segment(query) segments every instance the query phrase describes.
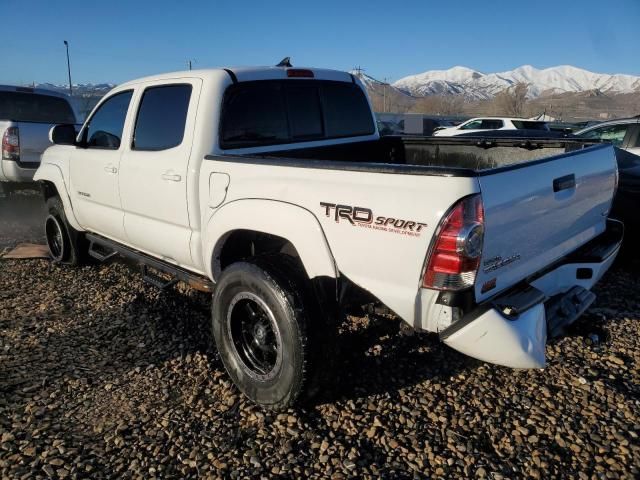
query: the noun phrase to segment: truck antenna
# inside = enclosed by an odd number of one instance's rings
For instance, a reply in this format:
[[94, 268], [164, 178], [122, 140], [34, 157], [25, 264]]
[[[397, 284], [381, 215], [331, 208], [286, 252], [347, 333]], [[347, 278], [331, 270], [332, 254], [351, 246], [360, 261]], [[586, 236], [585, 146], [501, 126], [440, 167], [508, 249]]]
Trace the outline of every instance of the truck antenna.
[[292, 66], [290, 62], [290, 57], [285, 57], [275, 66], [280, 67], [292, 67]]

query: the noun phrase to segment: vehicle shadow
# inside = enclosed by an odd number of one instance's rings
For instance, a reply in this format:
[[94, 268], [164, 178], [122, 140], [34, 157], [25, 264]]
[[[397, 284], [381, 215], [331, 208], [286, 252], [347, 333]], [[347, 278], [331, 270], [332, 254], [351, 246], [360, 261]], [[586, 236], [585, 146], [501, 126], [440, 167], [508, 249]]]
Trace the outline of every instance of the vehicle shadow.
[[310, 406], [334, 402], [338, 400], [353, 400], [382, 394], [394, 397], [403, 389], [424, 381], [446, 378], [473, 367], [477, 362], [447, 347], [438, 340], [437, 335], [417, 332], [405, 325], [398, 319], [379, 316], [369, 314], [361, 317], [350, 317], [342, 323], [335, 341], [334, 355], [330, 360], [320, 357], [320, 362], [326, 362], [329, 369], [317, 395], [308, 402]]

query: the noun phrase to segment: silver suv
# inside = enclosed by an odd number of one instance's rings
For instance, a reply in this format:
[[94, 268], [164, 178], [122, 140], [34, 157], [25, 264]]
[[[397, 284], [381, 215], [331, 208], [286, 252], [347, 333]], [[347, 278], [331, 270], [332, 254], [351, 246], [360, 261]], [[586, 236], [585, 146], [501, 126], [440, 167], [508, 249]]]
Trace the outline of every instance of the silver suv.
[[0, 86], [0, 137], [2, 144], [2, 153], [0, 161], [0, 191], [10, 191], [16, 188], [30, 185], [34, 174], [40, 163], [41, 155], [51, 144], [49, 140], [49, 131], [55, 124], [76, 124], [76, 116], [67, 95], [43, 89], [11, 86]]

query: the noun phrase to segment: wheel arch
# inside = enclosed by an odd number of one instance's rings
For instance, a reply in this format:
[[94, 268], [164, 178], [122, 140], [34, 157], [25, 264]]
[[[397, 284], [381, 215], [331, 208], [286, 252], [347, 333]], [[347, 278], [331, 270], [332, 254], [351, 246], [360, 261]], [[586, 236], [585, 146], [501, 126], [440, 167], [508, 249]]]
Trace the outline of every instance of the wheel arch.
[[56, 165], [48, 163], [42, 163], [36, 172], [34, 179], [40, 185], [43, 195], [45, 201], [49, 198], [56, 195], [60, 198], [63, 204], [67, 220], [72, 227], [78, 231], [83, 230], [76, 218], [73, 211], [72, 205], [61, 169]]
[[277, 246], [280, 239], [283, 247], [288, 244], [293, 248], [294, 256], [298, 257], [308, 278], [325, 277], [338, 278], [338, 270], [323, 230], [316, 217], [309, 211], [299, 206], [284, 202], [270, 200], [247, 199], [230, 202], [218, 209], [210, 218], [206, 226], [204, 250], [207, 273], [214, 282], [228, 262], [225, 252], [233, 242], [253, 236], [272, 242]]

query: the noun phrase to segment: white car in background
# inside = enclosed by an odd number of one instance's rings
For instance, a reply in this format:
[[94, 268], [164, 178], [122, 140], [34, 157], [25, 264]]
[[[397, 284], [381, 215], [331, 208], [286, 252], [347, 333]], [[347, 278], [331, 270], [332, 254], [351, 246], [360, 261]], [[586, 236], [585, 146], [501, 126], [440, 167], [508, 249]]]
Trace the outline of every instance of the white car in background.
[[444, 128], [437, 129], [433, 134], [435, 136], [455, 136], [465, 134], [471, 134], [479, 132], [483, 132], [493, 130], [537, 130], [550, 131], [547, 122], [521, 118], [485, 117], [473, 118], [454, 127]]

